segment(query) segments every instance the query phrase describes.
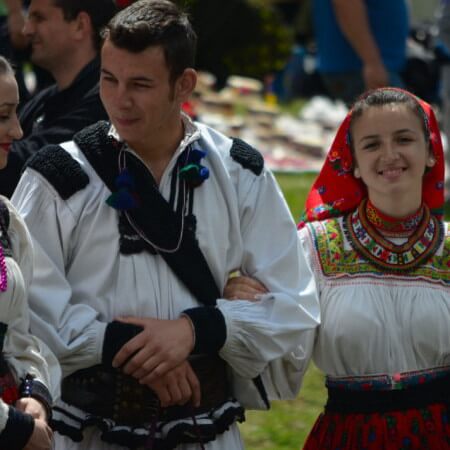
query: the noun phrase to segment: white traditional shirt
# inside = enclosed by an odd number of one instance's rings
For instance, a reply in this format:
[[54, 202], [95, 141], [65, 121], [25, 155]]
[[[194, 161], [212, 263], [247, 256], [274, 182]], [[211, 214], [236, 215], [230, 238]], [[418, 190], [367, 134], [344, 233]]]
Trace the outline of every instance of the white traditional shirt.
[[[319, 368], [327, 375], [333, 377], [353, 377], [384, 374], [392, 376], [401, 373], [450, 366], [450, 265], [450, 233], [448, 224], [444, 224], [446, 236], [434, 256], [423, 265], [402, 274], [390, 274], [375, 267], [359, 255], [351, 246], [342, 226], [343, 218], [310, 223], [298, 233], [315, 277], [320, 299], [321, 323], [315, 332], [311, 333], [305, 346]], [[398, 238], [391, 238], [396, 245], [404, 243]]]
[[[320, 321], [314, 278], [307, 264], [296, 233], [296, 228], [280, 190], [272, 174], [265, 168], [259, 176], [230, 157], [232, 140], [203, 125], [186, 123], [186, 135], [163, 174], [158, 188], [165, 199], [169, 198], [173, 166], [181, 152], [191, 143], [208, 153], [202, 162], [210, 171], [210, 177], [194, 190], [194, 211], [197, 221], [196, 236], [218, 287], [222, 290], [231, 272], [237, 269], [262, 281], [270, 292], [258, 302], [218, 299], [217, 305], [226, 322], [226, 340], [219, 353], [232, 370], [236, 388], [235, 395], [248, 406], [261, 407], [262, 403], [251, 379], [261, 374], [270, 398], [294, 398], [298, 391], [305, 352], [299, 342], [305, 330], [312, 330]], [[36, 269], [30, 293], [34, 332], [48, 343], [58, 356], [65, 376], [101, 362], [104, 333], [107, 324], [119, 316], [132, 316], [176, 319], [186, 309], [201, 305], [185, 287], [160, 256], [144, 252], [128, 255], [121, 254], [119, 245], [118, 212], [105, 203], [111, 193], [74, 141], [61, 145], [81, 166], [90, 179], [88, 185], [65, 200], [44, 176], [31, 168], [26, 170], [13, 196], [13, 202], [23, 216], [32, 234], [36, 249]], [[239, 441], [237, 427], [233, 427], [208, 445], [208, 449], [222, 449], [241, 448], [230, 443]], [[189, 445], [179, 448], [197, 448]]]
[[[28, 300], [28, 287], [31, 280], [33, 268], [33, 250], [30, 236], [21, 217], [6, 198], [1, 197], [0, 201], [5, 203], [9, 211], [9, 225], [7, 233], [11, 243], [12, 257], [8, 256], [5, 258], [7, 271], [7, 290], [0, 293], [0, 323], [7, 325], [3, 348], [3, 355], [16, 380], [18, 387], [28, 374], [46, 386], [54, 399], [59, 395], [60, 369], [57, 359], [44, 343], [29, 332], [30, 318]], [[0, 399], [0, 433], [5, 428], [8, 418], [8, 405]]]

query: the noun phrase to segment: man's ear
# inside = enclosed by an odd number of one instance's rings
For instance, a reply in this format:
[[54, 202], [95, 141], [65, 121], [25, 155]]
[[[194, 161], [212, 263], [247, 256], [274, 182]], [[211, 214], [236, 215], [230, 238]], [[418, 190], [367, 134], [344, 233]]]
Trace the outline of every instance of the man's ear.
[[187, 101], [190, 96], [195, 88], [197, 81], [197, 72], [191, 68], [186, 68], [183, 72], [178, 78], [175, 85], [175, 98], [181, 102]]
[[92, 22], [90, 16], [85, 11], [81, 11], [74, 20], [74, 24], [75, 28], [76, 36], [78, 39], [82, 40], [86, 39], [86, 36], [91, 36], [93, 31]]

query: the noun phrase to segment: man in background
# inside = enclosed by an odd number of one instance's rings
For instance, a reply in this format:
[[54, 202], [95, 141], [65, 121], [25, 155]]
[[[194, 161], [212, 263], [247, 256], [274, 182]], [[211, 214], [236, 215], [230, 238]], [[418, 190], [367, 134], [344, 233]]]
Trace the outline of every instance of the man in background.
[[409, 30], [409, 20], [406, 0], [313, 0], [314, 27], [318, 46], [318, 68], [327, 89], [332, 97], [341, 99], [350, 105], [364, 90], [385, 86], [402, 86], [400, 74], [406, 60], [406, 42]]
[[5, 195], [11, 196], [18, 182], [23, 167], [27, 159], [46, 144], [59, 143], [71, 139], [74, 133], [88, 125], [107, 117], [99, 97], [99, 68], [100, 30], [116, 12], [116, 6], [114, 0], [32, 0], [29, 8], [23, 34], [30, 40], [32, 51], [31, 59], [34, 64], [49, 71], [55, 80], [55, 84], [35, 95], [22, 109], [19, 117], [25, 138], [13, 144], [8, 166], [0, 175], [0, 188]]

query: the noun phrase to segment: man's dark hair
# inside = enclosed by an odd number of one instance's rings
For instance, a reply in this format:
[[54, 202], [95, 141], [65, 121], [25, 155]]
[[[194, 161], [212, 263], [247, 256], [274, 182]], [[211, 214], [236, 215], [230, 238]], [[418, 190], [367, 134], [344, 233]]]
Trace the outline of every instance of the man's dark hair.
[[194, 66], [197, 37], [189, 21], [188, 16], [169, 0], [139, 0], [118, 13], [109, 23], [102, 34], [104, 38], [108, 39], [117, 47], [133, 53], [138, 53], [152, 46], [162, 46], [165, 58], [170, 74], [170, 79], [173, 83], [183, 72], [187, 68]]
[[89, 14], [93, 29], [93, 42], [97, 50], [100, 50], [102, 39], [100, 35], [101, 30], [102, 30], [114, 15], [118, 9], [114, 0], [53, 0], [53, 5], [61, 9], [62, 9], [64, 18], [67, 21], [71, 21], [75, 19], [81, 11]]

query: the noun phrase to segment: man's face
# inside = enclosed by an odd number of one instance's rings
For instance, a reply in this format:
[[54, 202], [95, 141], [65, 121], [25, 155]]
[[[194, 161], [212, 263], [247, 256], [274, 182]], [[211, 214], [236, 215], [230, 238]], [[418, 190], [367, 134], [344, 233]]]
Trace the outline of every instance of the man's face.
[[174, 129], [174, 124], [180, 120], [180, 102], [185, 100], [178, 95], [178, 88], [183, 76], [172, 83], [162, 47], [157, 46], [148, 48], [138, 53], [132, 53], [116, 47], [107, 39], [102, 48], [102, 65], [100, 83], [100, 96], [112, 123], [118, 131], [120, 136], [136, 151], [145, 150], [148, 143]]
[[53, 0], [32, 0], [28, 12], [28, 17], [25, 23], [24, 30], [25, 35], [29, 37], [32, 47], [32, 61], [39, 66], [45, 68], [51, 72], [54, 67], [57, 67], [71, 55], [73, 42], [70, 35], [73, 31], [73, 23], [65, 21], [62, 9], [54, 6]]

